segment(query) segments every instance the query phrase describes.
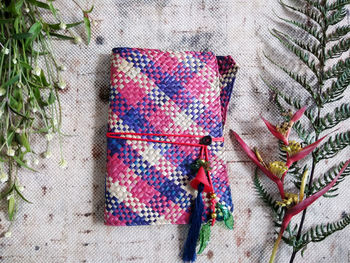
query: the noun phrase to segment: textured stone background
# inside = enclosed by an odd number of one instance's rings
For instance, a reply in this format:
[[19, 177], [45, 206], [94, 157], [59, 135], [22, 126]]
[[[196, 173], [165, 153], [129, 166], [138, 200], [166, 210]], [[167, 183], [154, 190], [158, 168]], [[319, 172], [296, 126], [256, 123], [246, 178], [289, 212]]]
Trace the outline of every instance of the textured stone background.
[[[270, 101], [271, 95], [258, 76], [262, 73], [262, 66], [273, 68], [262, 56], [263, 50], [269, 52], [279, 49], [284, 52], [277, 43], [268, 36], [268, 29], [272, 28], [274, 21], [272, 10], [282, 14], [275, 0], [226, 1], [174, 0], [153, 1], [141, 0], [130, 1], [114, 0], [95, 1], [95, 9], [92, 16], [98, 23], [93, 29], [92, 43], [89, 47], [57, 42], [54, 46], [59, 59], [69, 70], [63, 74], [69, 86], [62, 94], [64, 113], [64, 131], [74, 136], [64, 138], [64, 152], [69, 164], [68, 170], [58, 169], [58, 150], [54, 159], [42, 161], [39, 173], [21, 172], [20, 177], [26, 187], [25, 194], [35, 204], [22, 206], [12, 230], [13, 234], [11, 239], [0, 238], [0, 261], [5, 262], [181, 262], [179, 256], [188, 227], [176, 225], [131, 227], [108, 227], [103, 225], [104, 184], [105, 170], [105, 136], [107, 120], [110, 53], [113, 47], [122, 46], [169, 49], [212, 50], [219, 54], [231, 54], [240, 66], [230, 107], [226, 133], [227, 157], [229, 164], [230, 181], [235, 209], [234, 215], [236, 223], [234, 232], [216, 226], [213, 230], [211, 243], [204, 253], [198, 257], [198, 262], [267, 262], [271, 252], [275, 236], [269, 210], [255, 194], [252, 177], [254, 167], [236, 144], [228, 135], [229, 128], [235, 129], [251, 145], [260, 145], [267, 158], [271, 158], [275, 140], [271, 138], [259, 117], [260, 112], [267, 118], [277, 121], [276, 109]], [[295, 262], [322, 262], [343, 263], [350, 262], [350, 228], [329, 237], [325, 242], [309, 245], [303, 259], [298, 255]], [[336, 220], [345, 212], [350, 212], [350, 179], [340, 186], [341, 195], [336, 199], [321, 199], [314, 204], [307, 215], [306, 225]], [[66, 22], [73, 21], [82, 16], [70, 1], [56, 1], [66, 18]], [[277, 258], [277, 262], [287, 262], [291, 253], [291, 248], [282, 243]], [[0, 231], [6, 231], [8, 226], [4, 212], [6, 205], [3, 201], [0, 217]], [[288, 86], [281, 72], [270, 76], [272, 81], [283, 86]], [[348, 147], [334, 162], [349, 158]], [[281, 56], [287, 64], [299, 68], [296, 63]], [[87, 8], [92, 2], [80, 1], [81, 5]], [[341, 131], [350, 126], [348, 121], [342, 125]], [[77, 32], [84, 34], [82, 28]]]

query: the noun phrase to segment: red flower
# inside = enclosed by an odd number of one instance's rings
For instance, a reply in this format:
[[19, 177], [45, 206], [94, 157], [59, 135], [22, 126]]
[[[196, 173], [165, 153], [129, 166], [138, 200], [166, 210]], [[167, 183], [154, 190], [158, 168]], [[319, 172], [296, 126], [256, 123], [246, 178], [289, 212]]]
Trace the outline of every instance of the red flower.
[[287, 210], [286, 212], [281, 226], [279, 235], [277, 240], [276, 240], [274, 248], [270, 259], [270, 263], [274, 262], [274, 260], [279, 243], [282, 237], [284, 232], [292, 218], [304, 210], [319, 198], [331, 189], [337, 181], [341, 175], [350, 163], [350, 158], [344, 165], [336, 177], [326, 186], [323, 189], [301, 201]]
[[[285, 147], [285, 149], [287, 149], [288, 154], [287, 159], [287, 163], [285, 164], [289, 167], [295, 162], [299, 161], [300, 160], [312, 152], [327, 135], [319, 139], [315, 142], [303, 148], [300, 147], [298, 150], [293, 149], [293, 148], [288, 151], [288, 146]], [[290, 142], [292, 143], [288, 145], [294, 144], [291, 147], [299, 143], [292, 142], [294, 143]]]
[[281, 180], [278, 176], [274, 174], [261, 163], [254, 152], [252, 151], [240, 137], [237, 133], [231, 130], [236, 139], [239, 143], [250, 159], [261, 169], [263, 173], [267, 176], [274, 182], [275, 182], [278, 188], [282, 199], [285, 197], [284, 192], [283, 184]]
[[300, 119], [304, 113], [307, 107], [305, 105], [304, 107], [300, 109], [292, 116], [290, 121], [289, 122], [285, 122], [280, 126], [275, 126], [262, 117], [262, 119], [271, 133], [277, 138], [282, 141], [285, 145], [289, 144], [288, 140], [291, 129], [294, 123]]

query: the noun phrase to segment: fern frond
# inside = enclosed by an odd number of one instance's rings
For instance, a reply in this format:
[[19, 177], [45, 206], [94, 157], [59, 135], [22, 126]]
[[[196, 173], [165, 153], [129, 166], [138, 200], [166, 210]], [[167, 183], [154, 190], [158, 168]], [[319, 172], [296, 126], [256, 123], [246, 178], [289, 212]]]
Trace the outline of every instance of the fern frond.
[[276, 219], [276, 224], [281, 223], [282, 220], [284, 215], [285, 211], [282, 207], [276, 204], [276, 200], [273, 199], [273, 198], [267, 191], [262, 184], [259, 178], [258, 173], [258, 169], [257, 167], [255, 171], [254, 182], [254, 186], [256, 191], [259, 196], [267, 206], [271, 208]]
[[350, 4], [350, 0], [338, 0], [335, 2], [330, 4], [326, 4], [326, 11], [331, 11], [339, 9], [344, 6]]
[[298, 39], [293, 38], [286, 34], [282, 32], [275, 29], [273, 29], [273, 32], [281, 37], [288, 40], [288, 41], [293, 43], [293, 44], [310, 53], [319, 60], [320, 60], [320, 56], [319, 52], [320, 48], [320, 44], [319, 44], [314, 41], [312, 42], [314, 43], [307, 43]]
[[305, 234], [303, 234], [299, 241], [294, 248], [298, 251], [304, 247], [311, 242], [319, 242], [323, 240], [330, 235], [345, 228], [346, 227], [350, 224], [350, 213], [343, 218], [337, 222], [318, 225], [309, 229]]
[[287, 9], [294, 11], [309, 18], [315, 23], [322, 27], [324, 23], [324, 20], [323, 20], [321, 15], [319, 14], [320, 10], [316, 9], [319, 11], [317, 12], [313, 9], [301, 7], [295, 7], [287, 4], [281, 0], [279, 0], [280, 5], [286, 8]]
[[331, 33], [327, 34], [326, 41], [335, 41], [339, 40], [350, 32], [350, 25], [345, 25], [347, 26], [338, 27], [333, 31]]
[[323, 117], [319, 119], [319, 123], [318, 126], [316, 126], [319, 133], [323, 131], [334, 127], [341, 122], [349, 118], [350, 118], [350, 105], [349, 103], [345, 103], [340, 106], [335, 108], [333, 113], [328, 113]]
[[303, 30], [304, 31], [313, 37], [320, 43], [322, 43], [323, 39], [322, 32], [317, 27], [313, 26], [309, 26], [305, 23], [303, 23], [293, 20], [286, 19], [276, 15], [279, 19], [291, 25]]
[[306, 75], [302, 76], [300, 74], [293, 72], [282, 66], [277, 63], [272, 59], [264, 53], [264, 55], [270, 62], [283, 71], [291, 78], [300, 84], [300, 86], [304, 88], [313, 98], [316, 102], [319, 99], [317, 95], [307, 80], [307, 76]]
[[327, 88], [321, 95], [321, 100], [323, 104], [334, 102], [341, 99], [343, 96], [344, 91], [347, 89], [350, 83], [350, 68], [346, 68], [344, 72], [342, 74], [337, 80], [338, 81], [333, 81], [331, 87]]
[[315, 152], [315, 161], [318, 162], [323, 159], [327, 159], [331, 158], [335, 156], [341, 151], [345, 148], [350, 145], [350, 130], [345, 132], [336, 134], [336, 135], [329, 138], [322, 146], [318, 147], [316, 151]]
[[350, 68], [350, 58], [346, 58], [345, 60], [339, 60], [336, 64], [329, 68], [324, 72], [324, 77], [327, 81], [327, 79], [339, 77], [341, 75], [342, 75], [347, 68]]
[[316, 63], [315, 60], [310, 57], [310, 52], [305, 51], [305, 50], [294, 43], [292, 44], [290, 40], [282, 35], [278, 33], [280, 31], [274, 30], [273, 34], [271, 31], [271, 34], [277, 39], [288, 49], [293, 53], [299, 58], [300, 58], [305, 65], [316, 75], [314, 76], [318, 76], [319, 73], [316, 67]]
[[348, 39], [343, 39], [336, 44], [334, 45], [326, 51], [326, 59], [338, 58], [339, 57], [345, 52], [349, 50], [350, 48], [350, 38], [346, 38]]
[[[311, 194], [313, 194], [321, 190], [327, 185], [335, 178], [342, 168], [346, 162], [342, 162], [337, 165], [331, 168], [316, 180], [312, 183], [312, 185], [310, 189]], [[338, 195], [333, 193], [338, 189], [336, 188], [340, 183], [340, 182], [344, 181], [345, 177], [349, 176], [350, 174], [350, 166], [348, 166], [343, 172], [335, 184], [324, 196], [327, 197], [334, 197]]]
[[326, 18], [326, 22], [325, 20], [326, 26], [334, 25], [342, 21], [346, 16], [347, 12], [345, 8], [342, 7], [336, 10], [337, 11], [332, 12], [332, 14], [327, 17]]
[[294, 123], [292, 128], [297, 134], [299, 138], [303, 140], [303, 142], [307, 144], [311, 144], [314, 139], [314, 135], [313, 137], [310, 132], [306, 131], [302, 126], [300, 121], [298, 121]]

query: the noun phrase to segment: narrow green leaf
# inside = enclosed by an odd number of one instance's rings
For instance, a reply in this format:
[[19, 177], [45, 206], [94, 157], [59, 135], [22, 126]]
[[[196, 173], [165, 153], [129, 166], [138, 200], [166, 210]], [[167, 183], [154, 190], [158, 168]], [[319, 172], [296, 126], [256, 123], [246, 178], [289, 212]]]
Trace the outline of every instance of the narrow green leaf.
[[15, 199], [13, 195], [12, 195], [8, 201], [8, 212], [9, 220], [12, 221], [14, 217], [15, 209]]
[[22, 199], [23, 200], [28, 203], [32, 204], [32, 202], [31, 202], [25, 198], [21, 192], [19, 190], [15, 184], [15, 188], [14, 186], [16, 193], [17, 191], [17, 193]]
[[[44, 24], [47, 26], [51, 29], [56, 30], [60, 30], [60, 23], [56, 23], [58, 24]], [[80, 21], [75, 23], [66, 24], [66, 29], [72, 28], [77, 26], [83, 23], [84, 23], [84, 21]]]
[[16, 132], [12, 130], [8, 130], [7, 133], [6, 143], [9, 147], [10, 146], [14, 137], [15, 133]]
[[199, 236], [199, 241], [200, 247], [198, 252], [196, 253], [200, 254], [204, 251], [208, 244], [210, 239], [211, 229], [211, 224], [209, 220], [207, 223], [202, 225]]
[[15, 19], [11, 18], [9, 19], [0, 19], [0, 25], [7, 24], [12, 24], [14, 20]]
[[226, 227], [232, 230], [234, 226], [234, 219], [232, 214], [230, 213], [228, 218], [224, 220]]
[[36, 172], [38, 171], [30, 167], [25, 163], [18, 157], [16, 156], [11, 157], [22, 167], [24, 167], [34, 172]]
[[30, 33], [21, 33], [13, 35], [12, 34], [12, 38], [16, 40], [27, 39], [32, 37], [32, 34]]
[[17, 74], [17, 75], [13, 77], [3, 85], [4, 88], [12, 85], [18, 81], [20, 76], [20, 74]]
[[50, 0], [49, 4], [48, 4], [51, 11], [51, 12], [54, 16], [55, 17], [57, 18], [57, 11], [54, 7], [51, 1]]
[[56, 97], [53, 91], [54, 90], [51, 90], [48, 98], [48, 103], [49, 105], [53, 104], [56, 100]]
[[25, 47], [27, 47], [37, 38], [40, 33], [42, 29], [42, 24], [39, 22], [35, 22], [30, 28], [28, 32], [31, 34], [31, 37], [26, 39]]
[[50, 32], [49, 34], [54, 37], [57, 37], [58, 39], [67, 40], [74, 40], [74, 38], [69, 36], [64, 35], [55, 33], [54, 32]]
[[84, 20], [85, 28], [87, 36], [87, 44], [89, 44], [91, 39], [91, 26], [90, 21], [88, 17], [84, 15]]
[[38, 7], [43, 8], [49, 10], [51, 10], [49, 5], [43, 2], [34, 0], [28, 0], [28, 2]]

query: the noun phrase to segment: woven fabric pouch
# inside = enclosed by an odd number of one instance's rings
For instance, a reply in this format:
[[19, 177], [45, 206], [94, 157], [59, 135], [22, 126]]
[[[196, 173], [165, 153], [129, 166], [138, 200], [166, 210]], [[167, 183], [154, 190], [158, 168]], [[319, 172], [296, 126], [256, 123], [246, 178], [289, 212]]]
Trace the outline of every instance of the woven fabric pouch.
[[[215, 192], [217, 201], [231, 211], [233, 207], [224, 155], [223, 129], [225, 122], [227, 109], [235, 78], [237, 67], [231, 56], [216, 56], [211, 52], [179, 52], [132, 48], [114, 48], [112, 56], [110, 100], [109, 106], [107, 164], [105, 216], [105, 224], [110, 225], [145, 225], [168, 224], [185, 224], [189, 222], [192, 200], [197, 192], [189, 184], [196, 175], [192, 165], [202, 154], [201, 139], [206, 135], [211, 141], [206, 148], [207, 157], [211, 167], [209, 180]], [[203, 196], [206, 214], [210, 212], [210, 196]]]

